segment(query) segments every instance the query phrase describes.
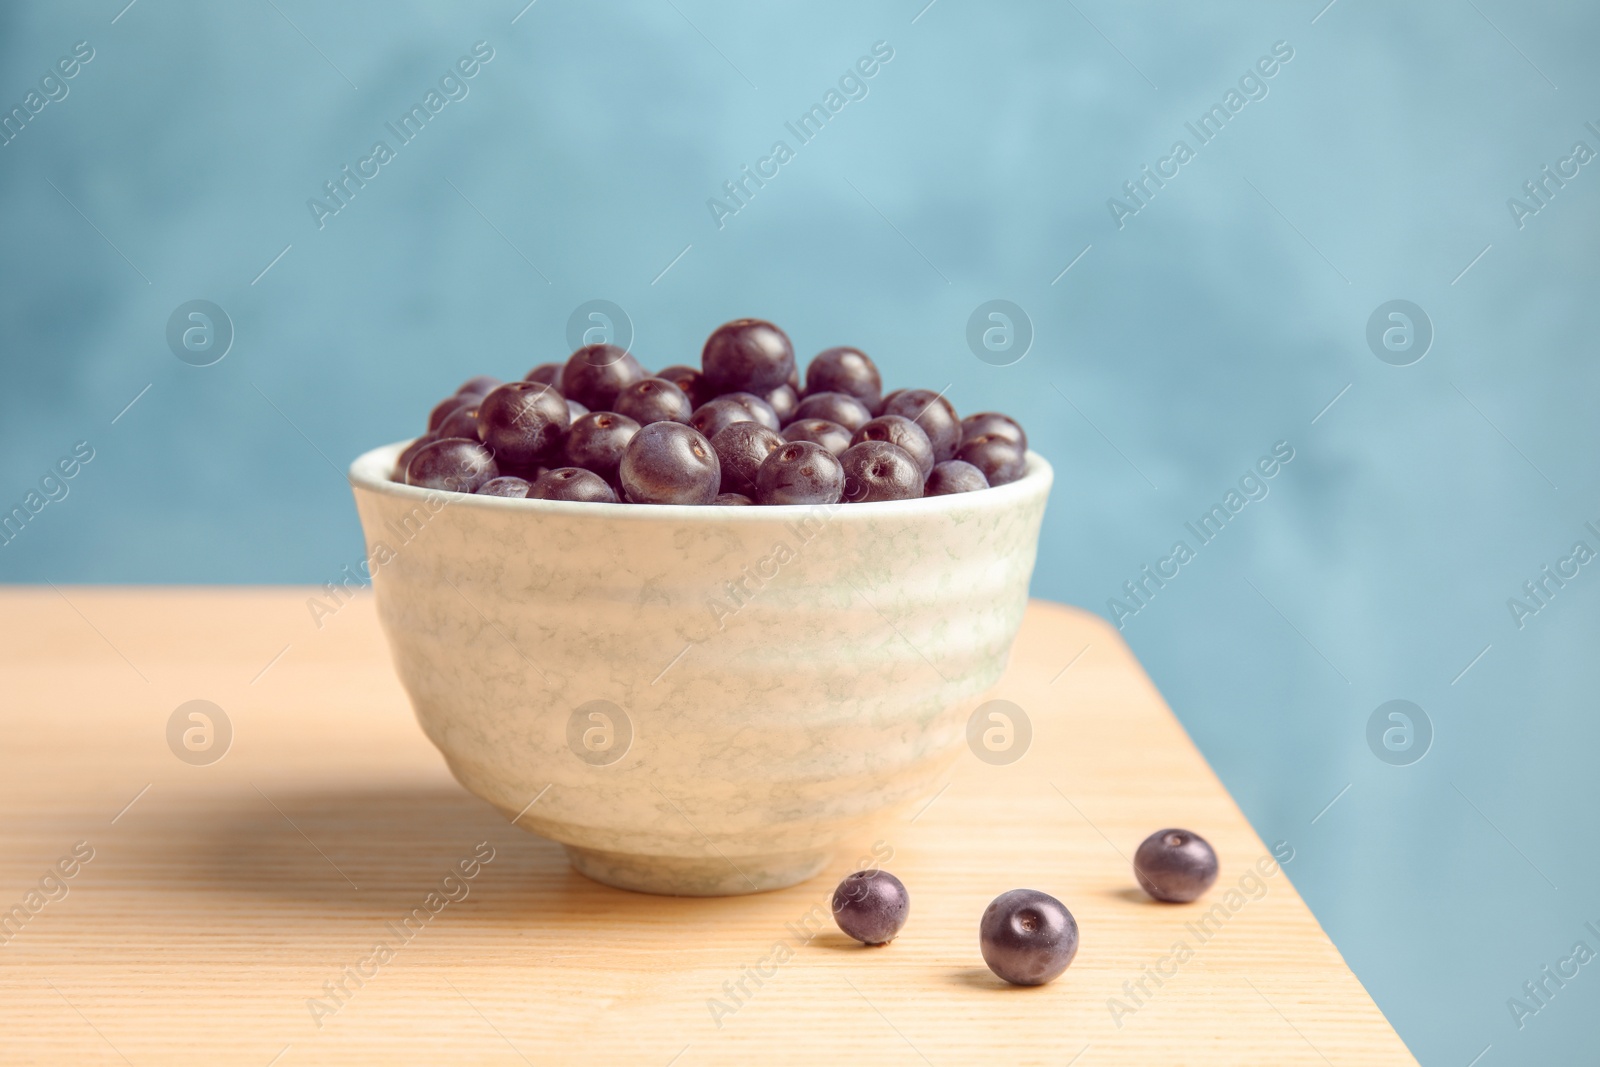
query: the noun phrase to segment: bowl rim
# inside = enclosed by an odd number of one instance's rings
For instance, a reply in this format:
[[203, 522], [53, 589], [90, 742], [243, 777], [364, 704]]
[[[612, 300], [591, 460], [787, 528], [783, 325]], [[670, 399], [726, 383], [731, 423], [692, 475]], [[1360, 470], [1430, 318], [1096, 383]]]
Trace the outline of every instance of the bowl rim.
[[[830, 505], [777, 505], [737, 507], [707, 505], [597, 504], [589, 502], [538, 500], [462, 494], [407, 485], [390, 479], [396, 460], [413, 439], [380, 446], [358, 456], [348, 467], [347, 476], [352, 487], [379, 495], [420, 502], [435, 496], [444, 496], [452, 506], [465, 505], [492, 510], [526, 510], [558, 515], [612, 518], [625, 521], [665, 521], [710, 523], [793, 521]], [[848, 516], [862, 519], [947, 516], [970, 511], [987, 511], [1047, 495], [1053, 480], [1053, 467], [1043, 456], [1029, 449], [1025, 475], [1014, 482], [980, 491], [911, 499], [839, 505], [832, 522]]]

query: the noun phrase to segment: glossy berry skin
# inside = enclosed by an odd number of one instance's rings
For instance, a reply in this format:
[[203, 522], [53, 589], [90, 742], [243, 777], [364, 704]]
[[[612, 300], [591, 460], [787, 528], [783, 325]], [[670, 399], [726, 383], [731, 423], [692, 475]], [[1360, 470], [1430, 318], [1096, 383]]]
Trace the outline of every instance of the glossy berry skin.
[[475, 495], [493, 496], [509, 498], [527, 498], [530, 482], [517, 476], [501, 475], [486, 482], [475, 491]]
[[532, 369], [524, 376], [524, 380], [539, 382], [560, 388], [564, 364], [556, 362], [541, 363]]
[[758, 423], [746, 421], [733, 423], [722, 429], [710, 442], [719, 459], [721, 470], [720, 492], [741, 494], [756, 497], [756, 476], [764, 461], [786, 442], [779, 434]]
[[775, 411], [761, 396], [747, 392], [733, 392], [725, 394], [721, 399], [735, 400], [746, 408], [753, 420], [775, 431], [781, 429], [781, 423]]
[[747, 391], [760, 395], [788, 381], [796, 369], [792, 345], [786, 334], [770, 322], [754, 319], [739, 319], [720, 326], [707, 339], [702, 352], [701, 366], [708, 384], [717, 395], [738, 391]]
[[880, 415], [899, 415], [915, 421], [927, 435], [933, 450], [935, 462], [941, 462], [954, 458], [962, 442], [962, 428], [953, 406], [940, 394], [928, 389], [909, 389], [900, 391], [884, 404]]
[[867, 945], [883, 945], [892, 940], [902, 929], [909, 913], [909, 895], [903, 883], [893, 875], [883, 870], [864, 870], [855, 872], [843, 879], [834, 892], [831, 905], [836, 923], [845, 934]]
[[424, 445], [411, 459], [406, 469], [406, 484], [431, 489], [465, 493], [473, 493], [487, 482], [499, 476], [500, 472], [493, 454], [479, 442], [463, 438], [442, 438]]
[[645, 377], [624, 387], [618, 392], [611, 409], [644, 425], [660, 421], [673, 421], [687, 424], [693, 411], [689, 398], [678, 386], [667, 380], [656, 377]]
[[852, 434], [848, 429], [834, 422], [820, 418], [807, 418], [789, 422], [781, 433], [786, 440], [797, 441], [809, 441], [823, 446], [836, 455], [841, 455], [851, 446]]
[[811, 442], [785, 442], [767, 457], [757, 472], [755, 500], [759, 505], [800, 505], [837, 503], [841, 499], [844, 483], [844, 472], [838, 458], [826, 448]]
[[957, 459], [936, 464], [925, 482], [924, 494], [928, 497], [976, 491], [989, 488], [989, 483], [981, 470], [969, 463]]
[[571, 501], [601, 503], [618, 503], [618, 496], [607, 481], [593, 472], [575, 467], [561, 467], [548, 470], [538, 476], [527, 491], [529, 499]]
[[500, 379], [486, 375], [479, 375], [469, 379], [458, 388], [456, 396], [465, 395], [483, 396], [502, 384]]
[[741, 401], [740, 394], [731, 394], [710, 400], [698, 407], [690, 417], [690, 424], [706, 438], [715, 437], [736, 422], [759, 422], [749, 405]]
[[540, 383], [523, 380], [502, 385], [483, 398], [478, 410], [477, 437], [492, 451], [503, 466], [525, 468], [558, 455], [570, 422], [570, 414], [565, 398], [554, 388]]
[[574, 352], [564, 366], [559, 387], [562, 393], [593, 411], [610, 410], [617, 394], [623, 387], [646, 376], [644, 370], [632, 354], [617, 346], [603, 344], [585, 346]]
[[464, 398], [469, 402], [458, 407], [440, 423], [436, 433], [440, 437], [459, 437], [474, 438], [478, 437], [477, 426], [477, 418], [481, 401], [480, 397], [470, 395]]
[[477, 404], [478, 398], [474, 396], [457, 394], [443, 400], [431, 410], [428, 421], [428, 430], [432, 432], [436, 431], [449, 415], [459, 408]]
[[569, 422], [574, 421], [582, 416], [590, 413], [590, 409], [584, 405], [567, 397], [565, 401], [569, 414]]
[[632, 503], [694, 505], [708, 504], [718, 495], [721, 481], [720, 461], [706, 438], [690, 426], [673, 422], [657, 422], [641, 428], [627, 446], [619, 470], [620, 481], [627, 500]]
[[1207, 841], [1191, 831], [1169, 828], [1150, 835], [1139, 847], [1134, 858], [1134, 870], [1141, 888], [1156, 900], [1172, 903], [1186, 903], [1196, 900], [1214, 884], [1219, 874], [1218, 858]]
[[848, 503], [858, 503], [919, 498], [924, 495], [924, 478], [916, 461], [904, 450], [886, 441], [871, 440], [854, 444], [839, 458], [845, 477], [842, 499]]
[[986, 964], [1000, 978], [1013, 984], [1027, 986], [1043, 985], [1057, 977], [1071, 964], [1078, 948], [1079, 938], [1077, 923], [1068, 909], [1056, 898], [1035, 890], [1019, 889], [1000, 894], [986, 909], [980, 922], [980, 948]]
[[978, 468], [985, 476], [991, 486], [1003, 485], [1021, 478], [1026, 470], [1026, 454], [1016, 443], [1006, 438], [986, 433], [971, 439], [962, 445], [957, 454], [957, 458]]
[[823, 419], [842, 425], [853, 434], [873, 418], [869, 408], [859, 399], [846, 393], [830, 391], [809, 394], [799, 403], [795, 415], [795, 419]]
[[410, 461], [421, 448], [440, 438], [437, 433], [429, 432], [418, 437], [398, 455], [393, 475], [393, 480], [402, 483], [406, 482], [406, 472]]
[[875, 411], [881, 402], [882, 386], [881, 376], [873, 361], [864, 353], [852, 347], [833, 347], [818, 353], [806, 368], [806, 396], [824, 392], [838, 392], [850, 395], [861, 401], [871, 411]]
[[763, 394], [762, 399], [774, 412], [780, 424], [787, 424], [795, 415], [800, 399], [792, 385], [785, 383]]
[[713, 499], [711, 503], [718, 506], [751, 506], [754, 502], [747, 496], [740, 493], [720, 493]]
[[1027, 436], [1020, 423], [1006, 415], [992, 412], [985, 412], [968, 416], [961, 421], [963, 443], [983, 434], [991, 434], [1012, 440], [1026, 452], [1027, 446]]
[[928, 437], [915, 422], [902, 416], [894, 415], [884, 415], [873, 419], [856, 431], [852, 439], [853, 445], [866, 441], [884, 441], [899, 447], [915, 461], [921, 475], [925, 479], [932, 469], [936, 461]]
[[674, 365], [661, 369], [655, 376], [671, 382], [679, 387], [688, 398], [693, 408], [697, 408], [713, 398], [715, 394], [711, 392], [705, 381], [702, 373], [699, 369], [685, 365]]
[[611, 483], [617, 483], [619, 466], [628, 444], [641, 428], [637, 421], [613, 412], [594, 412], [581, 417], [572, 424], [566, 437], [564, 450], [566, 461], [569, 465], [589, 470]]

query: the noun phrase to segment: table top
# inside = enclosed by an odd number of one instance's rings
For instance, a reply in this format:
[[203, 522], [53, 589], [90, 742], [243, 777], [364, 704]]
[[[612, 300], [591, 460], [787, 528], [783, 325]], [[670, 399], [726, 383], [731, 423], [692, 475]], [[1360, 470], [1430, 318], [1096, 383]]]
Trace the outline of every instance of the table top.
[[[413, 719], [365, 591], [315, 620], [306, 589], [41, 589], [0, 591], [0, 718], [0, 1063], [157, 1064], [508, 1063], [776, 1064], [838, 1057], [883, 1064], [1383, 1064], [1415, 1062], [1293, 889], [1293, 844], [1259, 840], [1113, 628], [1087, 612], [1033, 602], [996, 697], [1023, 708], [1033, 736], [1020, 760], [996, 766], [963, 752], [938, 795], [846, 844], [819, 878], [783, 891], [723, 899], [660, 898], [601, 887], [570, 870], [559, 846], [527, 834], [456, 785]], [[1080, 924], [1081, 946], [1072, 968], [1044, 988], [1007, 987], [986, 970], [977, 947], [977, 921], [990, 898], [1018, 886], [1043, 890], [1066, 902]], [[1223, 872], [1209, 895], [1193, 905], [1157, 905], [1136, 889], [1128, 859], [1146, 834], [1173, 824], [1198, 831], [1217, 847]], [[840, 935], [827, 911], [833, 885], [856, 865], [881, 858], [911, 892], [910, 922], [892, 945], [868, 950]], [[193, 699], [222, 709], [207, 722], [174, 711]]]

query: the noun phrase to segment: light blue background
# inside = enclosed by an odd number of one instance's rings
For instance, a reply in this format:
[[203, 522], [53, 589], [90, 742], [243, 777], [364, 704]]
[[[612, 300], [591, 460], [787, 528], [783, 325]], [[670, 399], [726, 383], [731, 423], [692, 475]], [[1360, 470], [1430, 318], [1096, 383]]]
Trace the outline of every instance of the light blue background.
[[[565, 354], [568, 313], [595, 296], [627, 308], [647, 366], [693, 360], [712, 325], [748, 313], [777, 320], [805, 353], [848, 342], [872, 352], [892, 384], [943, 386], [961, 411], [1001, 408], [1019, 416], [1058, 471], [1034, 592], [1098, 610], [1281, 439], [1295, 460], [1128, 625], [1125, 636], [1265, 839], [1293, 843], [1292, 879], [1410, 1047], [1429, 1064], [1550, 1063], [1595, 1055], [1600, 964], [1589, 966], [1519, 1032], [1505, 1002], [1597, 923], [1597, 568], [1589, 567], [1519, 631], [1505, 602], [1597, 521], [1595, 324], [1600, 164], [1590, 164], [1519, 230], [1505, 202], [1600, 120], [1594, 5], [1474, 0], [1215, 5], [977, 4], [968, 0], [760, 5], [658, 0], [626, 4], [506, 3], [176, 2], [9, 4], [0, 15], [0, 101], [9, 109], [79, 39], [96, 56], [0, 155], [3, 202], [0, 500], [8, 507], [81, 438], [97, 457], [0, 557], [0, 577], [12, 582], [326, 582], [361, 551], [342, 466], [363, 449], [412, 434], [430, 405], [473, 372], [510, 376]], [[305, 204], [480, 39], [496, 53], [469, 87], [320, 231]], [[1280, 39], [1295, 58], [1119, 232], [1105, 204]], [[880, 39], [895, 58], [720, 231], [705, 204]], [[163, 341], [168, 314], [194, 297], [224, 306], [238, 330], [228, 358], [204, 370], [179, 363]], [[969, 313], [997, 296], [1025, 307], [1038, 335], [1025, 360], [1001, 369], [976, 360], [963, 339]], [[1368, 315], [1393, 297], [1420, 303], [1438, 332], [1427, 358], [1407, 368], [1380, 363], [1364, 342]], [[1363, 735], [1372, 709], [1395, 697], [1420, 703], [1437, 731], [1431, 753], [1409, 768], [1381, 764]]]

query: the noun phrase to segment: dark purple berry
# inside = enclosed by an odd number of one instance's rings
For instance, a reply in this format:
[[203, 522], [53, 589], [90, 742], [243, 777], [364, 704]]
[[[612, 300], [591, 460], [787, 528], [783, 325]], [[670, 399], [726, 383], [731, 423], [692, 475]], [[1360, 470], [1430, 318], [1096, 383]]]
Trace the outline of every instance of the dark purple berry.
[[618, 478], [618, 469], [628, 444], [641, 427], [635, 420], [613, 412], [593, 412], [578, 419], [570, 426], [565, 443], [565, 457], [568, 464], [588, 470], [615, 484]]
[[693, 408], [698, 408], [716, 395], [711, 392], [705, 381], [702, 373], [699, 369], [684, 365], [673, 365], [659, 371], [655, 376], [669, 381], [678, 386], [688, 398]]
[[476, 396], [456, 394], [442, 401], [434, 407], [430, 413], [428, 421], [428, 432], [436, 432], [440, 426], [451, 413], [464, 406], [476, 405], [480, 399]]
[[781, 423], [774, 409], [761, 397], [753, 393], [745, 392], [726, 393], [722, 398], [738, 401], [750, 412], [753, 420], [775, 431], [781, 429]]
[[539, 475], [527, 491], [527, 496], [532, 499], [608, 503], [618, 503], [618, 497], [606, 480], [593, 472], [575, 467], [561, 467], [548, 470]]
[[481, 398], [473, 395], [465, 397], [469, 402], [458, 407], [440, 423], [436, 433], [440, 437], [457, 437], [474, 438], [478, 437], [477, 429]]
[[986, 964], [1001, 979], [1016, 985], [1033, 986], [1048, 983], [1067, 969], [1076, 954], [1079, 938], [1077, 923], [1068, 909], [1053, 896], [1033, 890], [1019, 889], [1000, 894], [986, 909], [980, 922], [980, 948]]
[[909, 913], [909, 895], [903, 883], [893, 875], [883, 870], [864, 870], [855, 872], [842, 880], [832, 896], [832, 911], [837, 924], [845, 934], [867, 945], [883, 945], [892, 940], [903, 927]]
[[397, 458], [392, 480], [404, 483], [406, 479], [406, 471], [410, 461], [421, 448], [440, 438], [437, 433], [429, 432], [418, 437], [400, 453]]
[[719, 459], [706, 438], [691, 427], [676, 422], [657, 422], [639, 429], [627, 446], [619, 470], [620, 480], [628, 501], [635, 503], [700, 505], [709, 503], [718, 495], [721, 478]]
[[758, 397], [748, 393], [733, 393], [711, 400], [694, 411], [688, 423], [707, 438], [713, 437], [725, 427], [734, 423], [744, 421], [753, 421], [775, 431], [779, 429], [776, 415], [768, 405]]
[[740, 319], [722, 325], [710, 335], [703, 348], [702, 369], [709, 385], [718, 395], [738, 391], [746, 391], [760, 395], [788, 381], [795, 368], [792, 344], [784, 332], [771, 323], [755, 319]]
[[529, 494], [530, 483], [521, 477], [505, 475], [501, 475], [486, 482], [476, 490], [476, 495], [480, 495], [513, 498], [526, 498]]
[[667, 380], [656, 377], [646, 377], [628, 385], [619, 391], [614, 401], [612, 410], [636, 420], [641, 426], [661, 421], [688, 423], [693, 411], [689, 398], [678, 386]]
[[442, 438], [429, 443], [418, 450], [408, 463], [406, 474], [406, 484], [431, 489], [465, 493], [473, 493], [485, 483], [500, 475], [493, 453], [478, 441], [462, 438]]
[[539, 382], [560, 388], [564, 364], [557, 362], [541, 363], [529, 371], [523, 380]]
[[849, 503], [860, 503], [919, 498], [924, 493], [924, 478], [916, 461], [904, 450], [886, 441], [869, 440], [853, 445], [839, 457], [845, 478], [842, 499]]
[[638, 361], [627, 351], [614, 345], [601, 344], [582, 347], [573, 353], [564, 366], [559, 387], [562, 393], [584, 405], [592, 411], [610, 410], [618, 391], [625, 386], [646, 376]]
[[526, 468], [559, 454], [563, 438], [570, 424], [570, 413], [563, 395], [555, 389], [542, 383], [521, 380], [501, 385], [483, 398], [478, 410], [477, 437], [492, 451], [503, 466]]
[[1027, 446], [1026, 433], [1017, 421], [1003, 414], [991, 412], [985, 412], [968, 416], [961, 421], [963, 443], [983, 434], [990, 434], [1006, 438], [1013, 441], [1026, 452]]
[[1134, 870], [1140, 886], [1155, 900], [1174, 903], [1186, 903], [1198, 899], [1216, 882], [1219, 872], [1218, 858], [1207, 841], [1191, 831], [1171, 828], [1158, 831], [1141, 843], [1134, 858]]
[[951, 460], [936, 464], [926, 481], [924, 491], [927, 497], [969, 492], [989, 488], [989, 483], [981, 470], [971, 464], [958, 460]]
[[589, 408], [575, 400], [569, 398], [565, 401], [567, 406], [569, 415], [569, 422], [577, 419], [590, 412]]
[[480, 375], [469, 379], [458, 388], [456, 395], [472, 395], [482, 397], [502, 384], [500, 379], [486, 375]]
[[851, 446], [852, 434], [848, 429], [835, 422], [820, 418], [807, 418], [794, 420], [786, 425], [782, 432], [784, 439], [794, 441], [810, 441], [823, 446], [836, 455], [841, 455]]
[[856, 431], [852, 439], [853, 445], [866, 441], [884, 441], [899, 447], [914, 460], [923, 478], [930, 473], [936, 461], [928, 437], [916, 423], [906, 417], [890, 414], [874, 418]]
[[941, 462], [954, 458], [962, 442], [962, 428], [953, 406], [940, 394], [928, 389], [910, 389], [900, 391], [884, 403], [880, 415], [898, 415], [911, 419], [923, 429], [932, 445], [935, 462]]
[[747, 496], [740, 493], [720, 493], [710, 502], [714, 505], [721, 506], [750, 506], [754, 502]]
[[881, 401], [882, 382], [879, 372], [872, 360], [860, 350], [849, 347], [833, 347], [817, 354], [808, 365], [806, 373], [806, 396], [824, 392], [841, 392], [857, 398], [870, 410], [875, 410]]
[[747, 421], [733, 423], [725, 427], [709, 440], [721, 465], [720, 492], [756, 496], [756, 474], [769, 455], [784, 445], [785, 441], [779, 434], [758, 423]]
[[874, 417], [868, 407], [856, 397], [838, 391], [826, 391], [818, 393], [810, 393], [800, 402], [796, 410], [795, 419], [825, 419], [843, 426], [852, 433], [857, 431]]
[[757, 472], [755, 500], [762, 505], [830, 504], [839, 502], [844, 486], [844, 472], [839, 460], [833, 453], [820, 445], [805, 441], [785, 442], [767, 457]]
[[888, 404], [894, 399], [908, 390], [902, 388], [894, 390], [884, 395], [879, 404], [873, 409], [875, 415], [884, 413]]
[[794, 417], [799, 403], [799, 398], [795, 389], [786, 382], [763, 394], [762, 399], [773, 411], [781, 424], [785, 424]]
[[964, 443], [957, 453], [957, 458], [978, 468], [992, 487], [1018, 480], [1025, 473], [1027, 461], [1025, 451], [1014, 442], [1004, 437], [986, 433], [980, 434]]

